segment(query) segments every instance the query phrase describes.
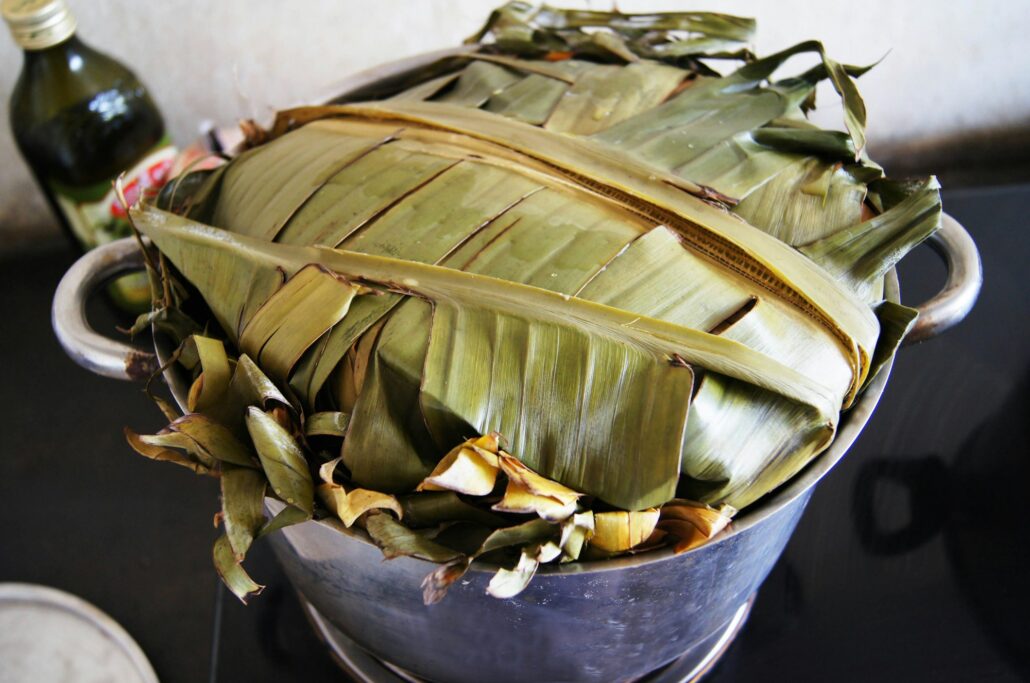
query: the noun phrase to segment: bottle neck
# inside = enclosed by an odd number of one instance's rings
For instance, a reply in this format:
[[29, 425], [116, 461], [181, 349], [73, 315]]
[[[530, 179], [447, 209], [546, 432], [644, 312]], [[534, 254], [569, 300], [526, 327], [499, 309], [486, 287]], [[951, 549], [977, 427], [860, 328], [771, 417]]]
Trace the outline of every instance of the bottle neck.
[[49, 69], [64, 67], [73, 72], [77, 71], [81, 68], [86, 55], [91, 50], [73, 34], [66, 39], [54, 45], [41, 49], [27, 49], [23, 51], [25, 68], [29, 69], [44, 65]]
[[27, 107], [33, 111], [30, 118], [37, 120], [47, 120], [62, 110], [93, 97], [98, 93], [132, 81], [132, 75], [121, 65], [85, 44], [77, 36], [73, 35], [61, 42], [39, 50], [25, 50], [22, 70], [11, 99], [12, 112], [16, 107]]

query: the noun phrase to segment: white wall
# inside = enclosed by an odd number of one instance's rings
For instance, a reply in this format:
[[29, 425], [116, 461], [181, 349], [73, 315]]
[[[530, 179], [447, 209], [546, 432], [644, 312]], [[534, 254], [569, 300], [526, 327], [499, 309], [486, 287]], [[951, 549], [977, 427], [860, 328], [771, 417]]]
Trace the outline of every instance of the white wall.
[[[498, 0], [243, 0], [138, 2], [131, 0], [68, 0], [78, 17], [80, 37], [129, 64], [154, 92], [176, 141], [191, 140], [201, 118], [226, 123], [241, 117], [264, 117], [275, 108], [302, 102], [326, 92], [327, 86], [345, 74], [393, 59], [455, 44], [475, 30]], [[1002, 125], [1030, 124], [1030, 55], [1030, 4], [1023, 0], [869, 0], [859, 3], [836, 0], [691, 0], [619, 0], [623, 12], [663, 9], [704, 9], [757, 17], [759, 25], [756, 46], [761, 55], [811, 37], [823, 40], [832, 56], [847, 63], [868, 64], [887, 54], [882, 64], [861, 79], [860, 86], [868, 104], [871, 153], [891, 145]], [[0, 135], [0, 247], [24, 237], [27, 226], [41, 234], [53, 228], [4, 124]], [[0, 36], [0, 89], [3, 119], [7, 119], [6, 95], [13, 89], [22, 56], [8, 36]], [[841, 110], [830, 93], [821, 93], [822, 111], [817, 114], [822, 124], [836, 124]], [[555, 4], [610, 9], [610, 1], [554, 0]]]

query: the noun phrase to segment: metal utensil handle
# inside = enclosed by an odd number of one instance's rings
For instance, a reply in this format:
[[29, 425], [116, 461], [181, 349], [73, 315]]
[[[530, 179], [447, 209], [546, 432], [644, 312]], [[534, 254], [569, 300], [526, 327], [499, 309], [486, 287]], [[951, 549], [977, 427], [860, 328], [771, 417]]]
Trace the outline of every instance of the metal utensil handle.
[[980, 256], [974, 241], [962, 225], [949, 215], [943, 214], [940, 228], [927, 242], [943, 259], [947, 268], [947, 282], [937, 295], [917, 307], [920, 316], [904, 341], [906, 345], [929, 339], [949, 329], [963, 320], [973, 307], [981, 289], [983, 276]]
[[157, 370], [158, 364], [154, 354], [142, 351], [122, 342], [108, 338], [94, 331], [86, 319], [86, 302], [99, 286], [113, 276], [130, 271], [140, 271], [143, 267], [143, 256], [134, 238], [124, 238], [95, 248], [79, 258], [63, 276], [56, 290], [52, 307], [52, 325], [59, 342], [70, 358], [81, 366], [97, 374], [117, 379], [132, 380], [147, 378]]

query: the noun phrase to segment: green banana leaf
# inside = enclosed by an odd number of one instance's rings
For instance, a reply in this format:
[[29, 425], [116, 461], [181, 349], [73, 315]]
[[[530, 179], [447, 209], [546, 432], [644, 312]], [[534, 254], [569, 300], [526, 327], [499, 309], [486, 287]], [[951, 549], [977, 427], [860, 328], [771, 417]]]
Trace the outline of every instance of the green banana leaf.
[[461, 557], [461, 553], [433, 541], [421, 533], [411, 530], [386, 513], [377, 512], [370, 515], [366, 522], [366, 529], [373, 541], [382, 549], [384, 556], [388, 559], [401, 556], [412, 556], [436, 562], [447, 562]]
[[286, 429], [269, 414], [255, 407], [249, 407], [246, 416], [247, 426], [272, 490], [289, 505], [294, 506], [303, 511], [309, 518], [313, 513], [314, 485], [303, 451]]
[[[666, 246], [674, 267], [655, 269], [642, 298], [653, 303], [664, 300], [655, 294], [685, 276], [703, 287], [683, 301], [703, 300], [706, 281], [733, 295], [719, 313], [732, 317], [744, 302], [755, 301], [742, 318], [715, 336], [734, 340], [821, 383], [821, 399], [806, 398], [802, 411], [790, 406], [769, 407], [784, 432], [819, 436], [803, 447], [770, 429], [762, 448], [748, 448], [746, 462], [725, 467], [704, 440], [684, 439], [685, 402], [664, 435], [676, 434], [682, 449], [626, 449], [648, 456], [657, 473], [626, 490], [611, 490], [602, 481], [619, 479], [579, 465], [581, 453], [574, 449], [561, 458], [523, 445], [548, 441], [547, 433], [570, 433], [555, 426], [515, 424], [521, 457], [548, 476], [619, 506], [636, 509], [660, 503], [676, 487], [668, 472], [703, 472], [702, 482], [732, 470], [738, 478], [719, 495], [734, 495], [737, 506], [762, 494], [761, 486], [742, 491], [735, 481], [754, 482], [760, 472], [770, 472], [762, 486], [781, 483], [828, 442], [839, 406], [849, 403], [866, 378], [877, 325], [875, 315], [810, 260], [692, 196], [705, 191], [637, 168], [634, 161], [599, 145], [502, 118], [445, 104], [400, 102], [387, 105], [353, 105], [292, 112], [291, 120], [329, 116], [297, 130], [321, 129], [318, 135], [295, 136], [297, 145], [323, 147], [325, 131], [357, 135], [368, 147], [358, 162], [390, 167], [392, 199], [384, 205], [385, 193], [364, 193], [377, 209], [354, 215], [354, 204], [345, 204], [344, 223], [328, 210], [322, 193], [337, 194], [344, 180], [360, 186], [369, 182], [367, 174], [358, 180], [349, 164], [328, 177], [320, 167], [312, 169], [321, 185], [287, 210], [284, 237], [313, 214], [333, 223], [333, 234], [320, 230], [313, 239], [346, 249], [462, 268], [600, 301], [622, 280], [611, 275], [635, 260], [660, 216], [689, 247], [696, 247], [706, 276], [690, 278], [687, 262], [694, 252], [674, 243]], [[452, 327], [430, 322], [443, 316], [468, 315], [466, 310], [406, 302], [397, 310], [399, 291], [385, 278], [374, 296], [357, 298], [363, 313], [354, 320], [347, 313], [356, 288], [339, 284], [342, 307], [326, 306], [327, 322], [306, 319], [302, 326], [284, 325], [275, 311], [294, 311], [296, 275], [320, 260], [280, 263], [273, 256], [260, 267], [245, 259], [257, 282], [280, 282], [263, 302], [250, 290], [231, 310], [240, 310], [239, 328], [263, 329], [252, 320], [270, 316], [263, 328], [291, 330], [293, 350], [266, 363], [281, 382], [295, 366], [304, 372], [290, 380], [311, 407], [333, 368], [375, 322], [390, 315], [370, 364], [368, 390], [358, 396], [342, 454], [360, 486], [403, 493], [423, 478], [450, 441], [477, 430], [508, 427], [518, 403], [504, 383], [480, 385], [485, 397], [448, 392], [441, 411], [438, 382], [450, 388], [458, 375], [437, 381], [437, 365], [463, 372], [450, 356], [429, 353], [434, 348], [452, 351], [473, 338], [446, 337]], [[755, 392], [734, 384], [711, 402], [724, 407], [753, 401]], [[220, 284], [188, 276], [209, 300], [237, 297], [239, 292], [216, 294]], [[398, 183], [396, 161], [410, 153], [425, 161], [412, 164], [413, 179]], [[219, 208], [242, 194], [232, 191], [237, 174], [226, 173]], [[458, 352], [478, 382], [486, 376], [477, 370], [486, 359]], [[326, 283], [345, 283], [366, 276], [342, 271], [321, 276]], [[494, 405], [490, 392], [501, 391], [507, 405], [483, 412], [479, 401]], [[256, 174], [262, 148], [239, 161]], [[572, 171], [588, 188], [579, 191], [567, 185]], [[805, 345], [804, 338], [831, 337], [831, 343]], [[247, 346], [251, 352], [269, 336], [264, 332]], [[272, 163], [281, 157], [278, 147], [266, 147]], [[660, 313], [617, 303], [649, 317]], [[433, 329], [446, 344], [430, 345]], [[526, 172], [512, 168], [515, 160], [525, 160]], [[301, 178], [291, 177], [288, 184], [308, 187]], [[247, 232], [266, 238], [270, 232], [248, 228]], [[495, 337], [489, 324], [476, 334]], [[533, 245], [523, 256], [516, 248], [522, 243]], [[585, 448], [599, 458], [599, 442]], [[611, 451], [623, 450], [623, 442], [612, 442]], [[758, 387], [782, 393], [784, 386]], [[569, 193], [581, 200], [570, 206]], [[596, 186], [607, 188], [602, 200]]]
[[[267, 261], [268, 267], [294, 273], [313, 263], [351, 280], [388, 287], [402, 286], [420, 297], [435, 302], [434, 318], [449, 311], [454, 300], [469, 311], [482, 306], [481, 319], [529, 319], [535, 335], [556, 328], [571, 339], [590, 337], [565, 348], [543, 347], [532, 371], [520, 370], [524, 378], [536, 372], [543, 384], [558, 371], [554, 356], [568, 363], [595, 353], [601, 354], [600, 366], [568, 381], [581, 402], [574, 413], [648, 415], [655, 428], [641, 432], [636, 426], [643, 418], [629, 418], [622, 428], [618, 419], [603, 438], [572, 452], [519, 450], [522, 459], [545, 475], [627, 509], [646, 507], [672, 495], [679, 466], [679, 450], [692, 379], [688, 362], [752, 383], [806, 405], [830, 425], [836, 420], [835, 399], [826, 389], [785, 366], [735, 341], [538, 288], [446, 268], [344, 251], [278, 245], [219, 231], [154, 209], [134, 213], [135, 222], [189, 278], [189, 255], [210, 250], [233, 250], [237, 258]], [[360, 403], [355, 409], [345, 442], [344, 460], [361, 486], [390, 491], [409, 489], [429, 472], [429, 461], [419, 468], [417, 451], [410, 467], [395, 467], [403, 452], [373, 440], [367, 449], [347, 450], [365, 414]], [[647, 366], [669, 378], [670, 386], [655, 382], [658, 375], [619, 373], [620, 392], [595, 391], [595, 373], [603, 378], [605, 361], [612, 367], [632, 367], [626, 350], [604, 361], [603, 349], [617, 346], [639, 347], [640, 359], [651, 357]], [[444, 382], [425, 370], [437, 362], [428, 353], [422, 369], [421, 399], [445, 406], [444, 420], [465, 419], [459, 395], [443, 396]], [[540, 411], [541, 421], [523, 424], [509, 437], [517, 443], [536, 444], [570, 430], [532, 400], [533, 411]], [[614, 453], [643, 459], [640, 464], [661, 473], [629, 479], [608, 474], [615, 465], [597, 466]], [[447, 355], [439, 367], [460, 368], [459, 363], [483, 363], [482, 357], [441, 344]], [[667, 390], [676, 385], [672, 395], [682, 396], [680, 410], [661, 405], [656, 387]], [[368, 420], [381, 424], [398, 425], [387, 410], [368, 414]], [[499, 410], [510, 410], [511, 387], [507, 399], [498, 399]], [[492, 354], [491, 345], [480, 342], [479, 353]], [[252, 408], [247, 420], [260, 419], [261, 411]], [[598, 439], [596, 430], [584, 430], [584, 438]], [[465, 324], [466, 333], [491, 335], [489, 328], [480, 334]], [[491, 402], [489, 389], [482, 401]]]
[[[241, 599], [260, 589], [239, 566], [254, 538], [291, 523], [327, 517], [362, 526], [388, 557], [405, 554], [444, 563], [423, 585], [431, 603], [480, 556], [503, 563], [489, 591], [503, 598], [522, 590], [541, 563], [610, 554], [603, 533], [591, 548], [596, 512], [617, 520], [655, 511], [679, 494], [715, 506], [745, 507], [787, 481], [831, 443], [839, 417], [894, 353], [914, 319], [915, 311], [882, 299], [884, 274], [940, 224], [937, 181], [893, 182], [865, 153], [865, 108], [854, 81], [869, 68], [839, 64], [814, 40], [757, 60], [747, 49], [754, 21], [710, 13], [633, 14], [555, 9], [514, 2], [496, 10], [476, 37], [478, 49], [412, 70], [335, 104], [282, 111], [269, 131], [253, 131], [252, 146], [220, 168], [180, 178], [157, 201], [132, 208], [132, 222], [159, 250], [157, 309], [144, 321], [161, 322], [181, 341], [210, 321], [191, 321], [181, 310], [184, 297], [197, 292], [226, 341], [196, 337], [179, 349], [180, 364], [194, 373], [187, 413], [156, 435], [126, 434], [139, 453], [222, 477], [225, 535], [215, 544], [214, 563]], [[534, 507], [507, 504], [511, 471], [465, 492], [414, 492], [455, 444], [493, 432], [503, 435], [504, 458], [575, 493], [558, 520], [530, 519]], [[823, 80], [829, 80], [842, 102], [844, 131], [821, 130], [804, 119]], [[667, 536], [685, 548], [704, 541], [669, 523], [631, 543], [648, 548]], [[818, 55], [819, 64], [791, 77], [778, 75], [792, 56]], [[264, 492], [288, 503], [273, 520], [258, 519]], [[316, 498], [313, 473], [327, 460], [333, 465]], [[386, 501], [389, 505], [350, 504], [351, 491]], [[726, 59], [744, 62], [723, 76], [712, 65]]]
[[626, 14], [616, 11], [576, 10], [561, 9], [543, 5], [538, 8], [524, 2], [509, 2], [492, 13], [483, 27], [465, 42], [482, 42], [491, 37], [494, 45], [504, 51], [527, 57], [557, 52], [568, 52], [604, 59], [615, 59], [632, 62], [641, 57], [653, 57], [676, 63], [687, 57], [701, 55], [720, 55], [742, 49], [752, 37], [755, 29], [755, 20], [709, 12], [675, 12], [655, 14]]
[[220, 480], [222, 501], [222, 520], [225, 527], [225, 535], [237, 561], [242, 561], [253, 540], [257, 537], [265, 523], [265, 518], [262, 506], [266, 487], [265, 477], [256, 470], [228, 466], [222, 468]]
[[213, 548], [213, 562], [216, 569], [223, 582], [229, 589], [235, 595], [245, 604], [251, 596], [260, 594], [264, 586], [256, 583], [245, 571], [234, 553], [227, 535], [222, 534], [215, 542]]

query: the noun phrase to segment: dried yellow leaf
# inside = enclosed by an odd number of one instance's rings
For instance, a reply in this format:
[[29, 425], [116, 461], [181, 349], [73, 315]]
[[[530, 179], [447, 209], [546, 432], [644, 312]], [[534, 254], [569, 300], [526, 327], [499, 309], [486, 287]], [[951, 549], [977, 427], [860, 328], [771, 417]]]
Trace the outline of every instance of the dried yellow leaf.
[[564, 506], [575, 503], [582, 494], [538, 474], [526, 466], [514, 456], [501, 451], [498, 456], [500, 467], [508, 477], [510, 482], [534, 495], [553, 499]]
[[474, 445], [475, 441], [470, 440], [452, 450], [440, 461], [431, 473], [417, 486], [416, 491], [434, 491], [449, 490], [464, 494], [481, 496], [489, 494], [494, 488], [498, 472], [497, 457], [489, 451]]
[[590, 542], [591, 546], [610, 553], [626, 551], [645, 541], [654, 530], [659, 520], [660, 513], [656, 507], [644, 510], [627, 512], [622, 511], [594, 513], [594, 534]]
[[495, 455], [499, 453], [499, 441], [500, 435], [496, 432], [492, 432], [467, 442], [465, 444], [476, 448], [485, 450]]
[[488, 584], [487, 593], [493, 597], [503, 599], [512, 598], [523, 590], [528, 584], [537, 570], [539, 563], [528, 550], [523, 550], [518, 563], [516, 567], [510, 570], [505, 568], [499, 569]]
[[673, 546], [675, 552], [678, 553], [698, 547], [706, 543], [709, 539], [698, 528], [688, 521], [676, 519], [668, 519], [659, 521], [657, 529], [677, 540]]
[[338, 457], [321, 465], [319, 469], [319, 475], [323, 482], [327, 484], [334, 484], [333, 474], [337, 465], [341, 462], [342, 458]]
[[535, 494], [514, 480], [509, 480], [502, 500], [493, 506], [493, 511], [529, 514], [536, 513], [543, 519], [550, 521], [562, 521], [574, 514], [576, 510], [576, 500], [564, 503], [551, 497]]
[[699, 503], [691, 501], [673, 500], [661, 508], [661, 517], [663, 521], [667, 519], [677, 519], [692, 522], [706, 538], [711, 538], [728, 525], [736, 511], [733, 507], [725, 505], [715, 508]]
[[594, 533], [594, 512], [588, 511], [574, 515], [562, 523], [560, 540], [559, 544], [562, 550], [562, 562], [570, 562], [578, 559], [584, 546]]
[[661, 508], [661, 520], [658, 526], [672, 536], [678, 539], [674, 547], [675, 553], [683, 552], [704, 544], [727, 526], [736, 510], [730, 506], [724, 505], [717, 509], [697, 502], [680, 500], [673, 500]]
[[317, 489], [320, 499], [326, 507], [335, 514], [346, 527], [351, 527], [359, 517], [370, 510], [376, 509], [391, 510], [400, 518], [402, 514], [402, 508], [394, 496], [380, 492], [357, 488], [348, 492], [343, 486], [336, 484], [320, 484]]
[[561, 547], [552, 541], [528, 546], [522, 550], [517, 566], [510, 570], [505, 568], [499, 569], [492, 578], [487, 589], [488, 594], [494, 597], [504, 599], [513, 597], [526, 588], [541, 563], [549, 562], [561, 555]]

